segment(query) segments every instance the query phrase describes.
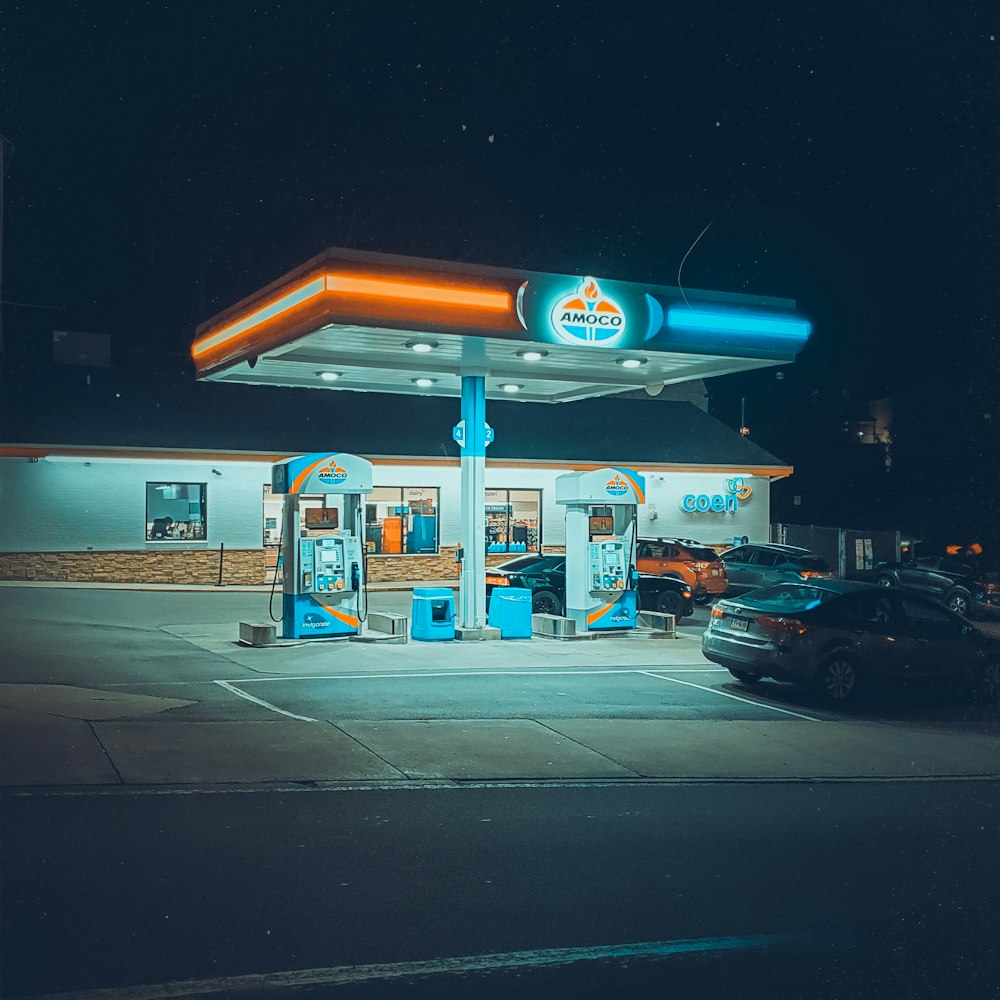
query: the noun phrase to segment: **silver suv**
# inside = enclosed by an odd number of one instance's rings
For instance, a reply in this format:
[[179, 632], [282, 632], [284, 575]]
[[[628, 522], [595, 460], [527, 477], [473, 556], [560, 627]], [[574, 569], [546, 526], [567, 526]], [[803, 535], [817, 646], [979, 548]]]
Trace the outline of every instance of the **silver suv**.
[[724, 562], [729, 583], [728, 593], [742, 592], [781, 583], [794, 582], [802, 583], [818, 579], [832, 579], [835, 575], [823, 558], [802, 547], [774, 544], [745, 544], [722, 553], [720, 558]]

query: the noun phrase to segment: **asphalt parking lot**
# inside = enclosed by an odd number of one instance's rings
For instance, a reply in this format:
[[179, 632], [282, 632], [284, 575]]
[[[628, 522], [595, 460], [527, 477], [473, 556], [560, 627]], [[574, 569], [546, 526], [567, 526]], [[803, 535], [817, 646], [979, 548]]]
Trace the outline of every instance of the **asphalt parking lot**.
[[[852, 779], [897, 777], [986, 776], [1000, 774], [997, 708], [952, 703], [932, 693], [916, 692], [846, 715], [829, 712], [810, 692], [770, 682], [747, 689], [700, 654], [700, 636], [709, 612], [703, 607], [681, 625], [676, 639], [561, 642], [553, 640], [389, 645], [337, 642], [259, 649], [237, 643], [238, 621], [264, 618], [268, 596], [262, 592], [125, 590], [5, 586], [0, 589], [0, 619], [7, 651], [0, 669], [0, 719], [4, 724], [0, 784], [8, 786], [115, 786], [275, 782]], [[402, 611], [409, 605], [406, 593], [372, 594], [372, 608]]]

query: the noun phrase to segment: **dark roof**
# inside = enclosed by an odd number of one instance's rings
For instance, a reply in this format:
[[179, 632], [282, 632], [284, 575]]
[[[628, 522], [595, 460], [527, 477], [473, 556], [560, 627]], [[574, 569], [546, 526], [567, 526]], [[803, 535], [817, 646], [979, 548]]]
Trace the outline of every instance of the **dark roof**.
[[[291, 454], [336, 449], [369, 456], [458, 457], [459, 449], [451, 433], [460, 416], [458, 399], [220, 384], [177, 380], [171, 392], [144, 393], [142, 383], [133, 383], [130, 391], [98, 398], [77, 387], [52, 400], [55, 405], [36, 410], [29, 419], [9, 420], [4, 435], [7, 442], [138, 448], [161, 448]], [[487, 452], [487, 458], [634, 464], [650, 463], [787, 468], [787, 464], [688, 402], [606, 397], [561, 404], [538, 404], [490, 400], [486, 415], [497, 436]]]

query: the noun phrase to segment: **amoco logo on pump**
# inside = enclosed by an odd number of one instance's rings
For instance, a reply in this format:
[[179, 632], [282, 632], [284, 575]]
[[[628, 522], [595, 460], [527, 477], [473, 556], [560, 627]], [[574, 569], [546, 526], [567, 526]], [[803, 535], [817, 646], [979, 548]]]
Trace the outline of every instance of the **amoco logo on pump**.
[[330, 466], [326, 466], [318, 472], [318, 478], [321, 483], [328, 485], [340, 485], [348, 478], [348, 474], [345, 469], [334, 463]]
[[620, 305], [614, 300], [604, 295], [596, 279], [587, 275], [576, 291], [557, 300], [550, 313], [551, 325], [559, 337], [567, 343], [609, 345], [622, 338], [626, 329], [626, 316]]
[[625, 495], [629, 490], [629, 485], [622, 479], [620, 475], [616, 475], [614, 478], [607, 482], [605, 489], [608, 494], [615, 497], [619, 497]]

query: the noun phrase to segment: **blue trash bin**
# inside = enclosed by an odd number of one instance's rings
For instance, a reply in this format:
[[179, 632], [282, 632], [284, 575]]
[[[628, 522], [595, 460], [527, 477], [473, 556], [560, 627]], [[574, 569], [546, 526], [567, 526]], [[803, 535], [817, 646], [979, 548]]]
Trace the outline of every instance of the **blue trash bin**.
[[500, 629], [501, 639], [530, 639], [532, 635], [532, 591], [526, 588], [494, 587], [491, 592], [488, 619], [489, 626]]
[[413, 592], [411, 616], [411, 635], [414, 640], [425, 641], [446, 641], [455, 639], [455, 618], [454, 593], [450, 588], [440, 587], [415, 588]]

